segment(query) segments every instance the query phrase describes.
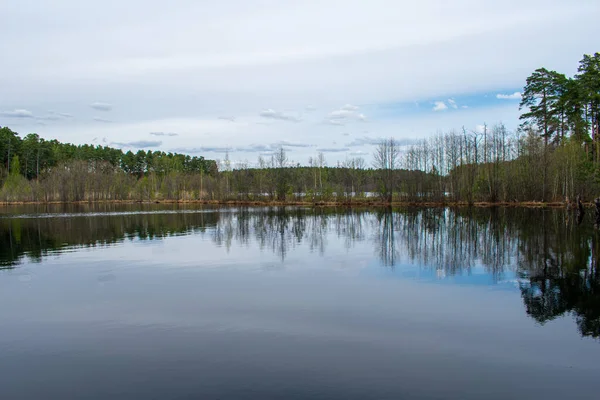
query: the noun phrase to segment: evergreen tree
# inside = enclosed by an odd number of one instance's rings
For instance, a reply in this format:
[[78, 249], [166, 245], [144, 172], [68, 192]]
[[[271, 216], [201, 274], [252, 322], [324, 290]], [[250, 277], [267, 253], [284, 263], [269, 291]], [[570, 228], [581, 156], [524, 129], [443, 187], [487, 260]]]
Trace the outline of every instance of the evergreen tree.
[[584, 55], [584, 57], [580, 62], [576, 79], [579, 84], [580, 93], [584, 114], [584, 119], [590, 132], [596, 148], [596, 161], [600, 152], [598, 144], [600, 140], [598, 134], [600, 115], [600, 52], [593, 55]]
[[553, 136], [557, 134], [561, 125], [560, 120], [560, 111], [559, 107], [561, 95], [565, 90], [564, 88], [567, 80], [565, 76], [554, 71], [550, 71], [544, 68], [540, 68], [527, 78], [519, 109], [528, 108], [529, 111], [521, 115], [520, 119], [525, 121], [522, 126], [523, 128], [529, 125], [534, 125], [539, 128], [546, 144], [553, 140]]

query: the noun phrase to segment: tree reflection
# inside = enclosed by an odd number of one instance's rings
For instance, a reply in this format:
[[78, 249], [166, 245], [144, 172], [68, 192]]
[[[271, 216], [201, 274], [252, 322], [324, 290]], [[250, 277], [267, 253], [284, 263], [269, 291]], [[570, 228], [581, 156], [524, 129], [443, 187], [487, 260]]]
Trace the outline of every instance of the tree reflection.
[[[241, 246], [256, 246], [277, 256], [282, 262], [300, 245], [309, 251], [324, 255], [330, 243], [337, 241], [348, 251], [360, 243], [371, 244], [381, 266], [393, 269], [404, 263], [441, 277], [468, 275], [483, 269], [494, 283], [514, 277], [528, 315], [541, 324], [564, 315], [573, 315], [583, 336], [600, 337], [600, 234], [587, 219], [578, 225], [566, 219], [563, 210], [491, 209], [472, 208], [386, 209], [371, 211], [357, 209], [249, 208], [210, 210], [188, 210], [176, 208], [154, 213], [152, 208], [140, 213], [113, 213], [124, 209], [82, 210], [109, 213], [95, 216], [87, 215], [57, 216], [53, 213], [42, 218], [3, 216], [0, 220], [0, 269], [14, 268], [26, 259], [39, 263], [47, 254], [54, 254], [68, 248], [103, 246], [130, 240], [154, 240], [171, 236], [194, 234], [230, 251]], [[75, 210], [65, 209], [60, 212], [71, 212]]]
[[596, 233], [589, 237], [576, 232], [571, 232], [572, 240], [567, 243], [556, 246], [545, 233], [539, 257], [532, 259], [520, 272], [522, 279], [520, 286], [521, 294], [528, 314], [537, 321], [542, 324], [569, 313], [575, 316], [580, 333], [584, 336], [600, 337], [600, 239]]
[[397, 262], [398, 254], [395, 231], [396, 227], [394, 220], [396, 215], [389, 209], [381, 211], [377, 211], [377, 224], [374, 232], [374, 236], [376, 245], [376, 251], [383, 266], [394, 268]]

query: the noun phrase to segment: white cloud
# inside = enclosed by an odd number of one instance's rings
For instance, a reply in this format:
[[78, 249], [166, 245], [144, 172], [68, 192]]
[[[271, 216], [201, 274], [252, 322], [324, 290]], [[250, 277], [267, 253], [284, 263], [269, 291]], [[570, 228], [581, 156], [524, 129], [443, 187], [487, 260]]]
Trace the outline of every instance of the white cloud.
[[434, 104], [433, 111], [443, 111], [448, 109], [448, 106], [442, 101], [435, 101]]
[[200, 147], [181, 147], [172, 149], [173, 152], [188, 154], [193, 154], [214, 153], [228, 153], [232, 151], [232, 148], [228, 146], [202, 146]]
[[447, 102], [452, 108], [457, 109], [458, 107], [454, 99], [448, 99]]
[[295, 148], [303, 148], [314, 147], [314, 145], [302, 143], [294, 143], [282, 141], [269, 144], [251, 144], [232, 147], [233, 146], [212, 146], [190, 147], [181, 147], [173, 149], [173, 151], [183, 153], [227, 153], [225, 152], [234, 153], [238, 152], [253, 153], [258, 153], [262, 155], [268, 154], [268, 155], [272, 154], [281, 147], [288, 148], [290, 147]]
[[[347, 147], [352, 147], [368, 145], [379, 145], [382, 141], [388, 138], [379, 137], [375, 138], [365, 136], [365, 137], [355, 139], [351, 142], [346, 144]], [[415, 144], [417, 141], [416, 139], [402, 138], [396, 137], [396, 135], [392, 135], [396, 142], [400, 146], [407, 146]]]
[[100, 117], [93, 117], [93, 120], [97, 122], [109, 123], [113, 121]]
[[218, 119], [224, 120], [232, 122], [235, 122], [235, 117], [231, 116], [222, 116], [218, 117]]
[[280, 141], [275, 143], [272, 145], [276, 147], [282, 146], [285, 147], [311, 147], [314, 145], [303, 143], [297, 143], [286, 141]]
[[91, 104], [90, 103], [90, 107], [96, 110], [101, 111], [111, 111], [112, 109], [112, 105], [107, 103], [101, 102], [95, 102]]
[[150, 135], [155, 136], [164, 136], [173, 137], [178, 136], [178, 134], [173, 132], [150, 132]]
[[326, 124], [337, 125], [344, 125], [347, 123], [354, 121], [366, 121], [366, 116], [362, 113], [358, 112], [359, 107], [354, 105], [346, 104], [339, 109], [334, 111], [330, 112], [326, 119]]
[[294, 116], [286, 114], [282, 112], [276, 111], [272, 109], [267, 109], [262, 111], [259, 115], [264, 118], [287, 121], [295, 122], [299, 122], [301, 120], [300, 119]]
[[350, 150], [348, 147], [343, 147], [345, 148], [317, 148], [318, 153], [319, 152], [328, 153], [337, 153], [346, 152]]
[[384, 139], [382, 138], [374, 138], [366, 137], [366, 136], [361, 138], [357, 138], [350, 142], [344, 145], [350, 147], [368, 145], [378, 145]]
[[0, 116], [6, 117], [9, 118], [33, 118], [34, 116], [32, 112], [28, 110], [24, 109], [16, 109], [12, 111], [4, 111], [0, 112]]
[[158, 147], [162, 145], [162, 141], [153, 141], [139, 140], [141, 141], [121, 142], [112, 142], [111, 145], [115, 145], [121, 147], [143, 148], [153, 148]]
[[510, 100], [520, 100], [522, 96], [520, 92], [515, 92], [511, 94], [497, 94], [496, 97], [497, 99]]
[[55, 112], [51, 110], [49, 110], [47, 115], [43, 116], [40, 116], [34, 117], [39, 120], [56, 121], [57, 121], [74, 118], [72, 114], [66, 113]]
[[52, 114], [48, 114], [50, 115], [40, 116], [38, 116], [34, 117], [38, 120], [55, 121], [57, 121], [61, 119], [61, 117], [60, 116]]

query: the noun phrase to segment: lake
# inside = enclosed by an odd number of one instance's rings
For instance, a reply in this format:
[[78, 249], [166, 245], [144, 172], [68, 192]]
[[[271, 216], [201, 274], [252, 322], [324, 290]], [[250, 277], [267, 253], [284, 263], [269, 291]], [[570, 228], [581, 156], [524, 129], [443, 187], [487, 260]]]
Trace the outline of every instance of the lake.
[[0, 399], [344, 399], [600, 399], [600, 233], [594, 230], [591, 214], [579, 223], [563, 210], [494, 208], [490, 209], [405, 209], [215, 208], [187, 205], [126, 205], [0, 207]]

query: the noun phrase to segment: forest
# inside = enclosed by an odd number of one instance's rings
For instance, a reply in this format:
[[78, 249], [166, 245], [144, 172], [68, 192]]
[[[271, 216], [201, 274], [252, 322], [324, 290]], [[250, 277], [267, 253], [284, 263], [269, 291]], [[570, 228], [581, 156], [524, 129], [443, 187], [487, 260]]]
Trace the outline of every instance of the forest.
[[270, 157], [259, 157], [254, 167], [242, 164], [231, 165], [228, 153], [222, 162], [182, 154], [140, 150], [135, 153], [105, 146], [77, 145], [42, 138], [34, 132], [22, 137], [7, 127], [0, 127], [0, 202], [142, 201], [280, 202], [299, 203], [333, 202], [388, 203], [491, 203], [562, 202], [571, 201], [578, 195], [589, 201], [600, 194], [600, 53], [583, 56], [573, 77], [540, 67], [526, 79], [519, 108], [521, 125], [511, 132], [501, 122], [475, 131], [464, 128], [437, 134], [412, 146], [400, 146], [397, 138], [384, 139], [375, 148], [371, 165], [362, 158], [351, 158], [329, 167], [323, 153], [316, 154], [307, 165], [291, 165], [285, 148], [281, 147]]

